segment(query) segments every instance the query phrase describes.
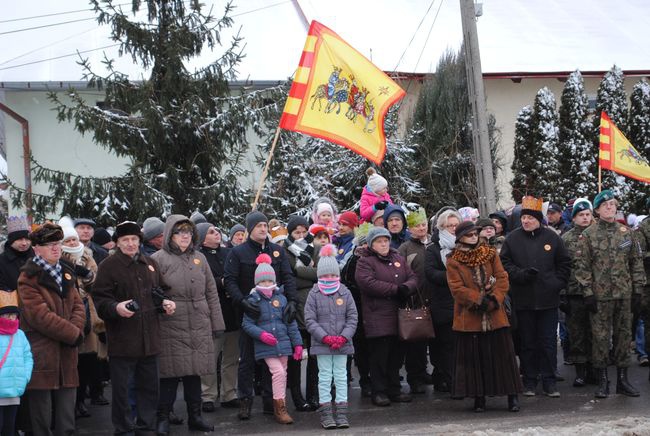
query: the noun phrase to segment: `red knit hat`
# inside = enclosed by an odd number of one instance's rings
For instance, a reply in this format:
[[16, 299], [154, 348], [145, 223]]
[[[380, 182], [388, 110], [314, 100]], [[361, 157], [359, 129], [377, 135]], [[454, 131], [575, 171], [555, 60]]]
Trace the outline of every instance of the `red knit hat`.
[[354, 228], [358, 226], [359, 224], [359, 220], [357, 216], [354, 212], [350, 211], [346, 211], [341, 214], [340, 215], [338, 220], [340, 224], [344, 224]]

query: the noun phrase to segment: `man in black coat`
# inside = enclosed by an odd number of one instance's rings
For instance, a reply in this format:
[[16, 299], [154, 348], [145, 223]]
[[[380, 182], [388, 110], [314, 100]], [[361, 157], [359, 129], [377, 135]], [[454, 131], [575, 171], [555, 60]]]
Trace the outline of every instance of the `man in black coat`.
[[98, 244], [92, 241], [92, 238], [97, 224], [91, 219], [85, 218], [79, 218], [74, 220], [74, 227], [78, 234], [80, 242], [91, 249], [95, 261], [98, 266], [108, 255], [108, 251]]
[[29, 227], [25, 217], [20, 217], [12, 216], [7, 219], [7, 223], [8, 237], [5, 243], [4, 251], [0, 256], [0, 289], [8, 291], [13, 291], [17, 289], [17, 283], [20, 272], [20, 268], [25, 264], [27, 260], [35, 256], [29, 237]]
[[521, 346], [520, 354], [525, 396], [534, 396], [537, 383], [538, 375], [541, 375], [544, 393], [551, 397], [560, 397], [556, 387], [555, 371], [557, 356], [557, 343], [556, 334], [558, 322], [559, 292], [567, 286], [571, 268], [571, 260], [561, 238], [555, 231], [542, 226], [542, 200], [531, 197], [525, 197], [522, 201], [521, 220], [521, 227], [508, 234], [500, 254], [503, 265], [509, 276], [511, 294], [516, 312]]
[[[246, 218], [246, 229], [249, 235], [248, 239], [243, 243], [233, 248], [227, 258], [224, 276], [226, 291], [230, 296], [234, 305], [253, 318], [259, 317], [259, 308], [254, 306], [245, 298], [255, 286], [254, 275], [257, 267], [256, 260], [260, 254], [265, 253], [271, 257], [272, 261], [271, 265], [276, 274], [277, 286], [284, 286], [284, 292], [288, 302], [286, 315], [290, 321], [295, 318], [295, 308], [298, 301], [295, 280], [286, 253], [282, 247], [269, 241], [268, 236], [268, 220], [266, 216], [257, 210], [248, 214]], [[239, 343], [240, 349], [240, 360], [238, 372], [238, 394], [240, 405], [239, 419], [245, 420], [249, 419], [254, 395], [253, 383], [255, 366], [254, 347], [254, 339], [242, 332]], [[269, 371], [265, 368], [262, 386], [265, 413], [272, 413], [272, 397]], [[238, 320], [240, 326], [242, 314]]]

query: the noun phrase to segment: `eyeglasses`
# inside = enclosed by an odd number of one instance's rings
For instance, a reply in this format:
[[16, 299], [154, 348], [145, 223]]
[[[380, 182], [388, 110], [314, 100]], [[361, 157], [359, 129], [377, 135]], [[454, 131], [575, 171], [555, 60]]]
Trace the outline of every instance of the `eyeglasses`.
[[445, 225], [445, 228], [455, 228], [459, 225], [457, 224], [449, 224]]
[[469, 238], [473, 237], [477, 237], [478, 236], [478, 232], [474, 231], [470, 232], [469, 232], [464, 235], [465, 237], [469, 237]]
[[55, 247], [61, 247], [62, 245], [62, 241], [56, 241], [58, 242], [54, 242], [43, 244], [40, 246], [46, 247], [51, 249]]
[[179, 235], [179, 234], [183, 236], [193, 236], [193, 231], [189, 230], [177, 230], [172, 233], [175, 235]]

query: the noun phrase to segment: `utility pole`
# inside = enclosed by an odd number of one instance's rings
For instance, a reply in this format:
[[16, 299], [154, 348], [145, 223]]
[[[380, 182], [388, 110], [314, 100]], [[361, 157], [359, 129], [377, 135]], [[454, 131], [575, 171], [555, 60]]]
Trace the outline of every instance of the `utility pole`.
[[468, 92], [472, 110], [472, 130], [479, 199], [479, 210], [482, 216], [487, 216], [487, 214], [496, 211], [496, 198], [488, 131], [487, 109], [482, 74], [477, 30], [475, 5], [473, 0], [460, 0], [461, 15], [465, 53], [465, 61], [467, 76]]

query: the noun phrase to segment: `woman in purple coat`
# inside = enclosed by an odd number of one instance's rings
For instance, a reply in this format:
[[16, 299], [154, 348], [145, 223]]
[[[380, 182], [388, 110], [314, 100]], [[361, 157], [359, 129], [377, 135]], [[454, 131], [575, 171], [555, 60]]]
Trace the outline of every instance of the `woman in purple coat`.
[[390, 247], [390, 233], [385, 228], [373, 227], [369, 232], [367, 237], [368, 247], [359, 249], [360, 257], [358, 261], [355, 277], [361, 293], [364, 327], [370, 352], [370, 372], [372, 388], [372, 403], [378, 406], [388, 406], [391, 402], [408, 402], [412, 399], [410, 395], [401, 392], [399, 373], [403, 354], [399, 348], [403, 346], [398, 337], [398, 309], [402, 300], [416, 292], [417, 278], [408, 265], [405, 259], [394, 249]]

